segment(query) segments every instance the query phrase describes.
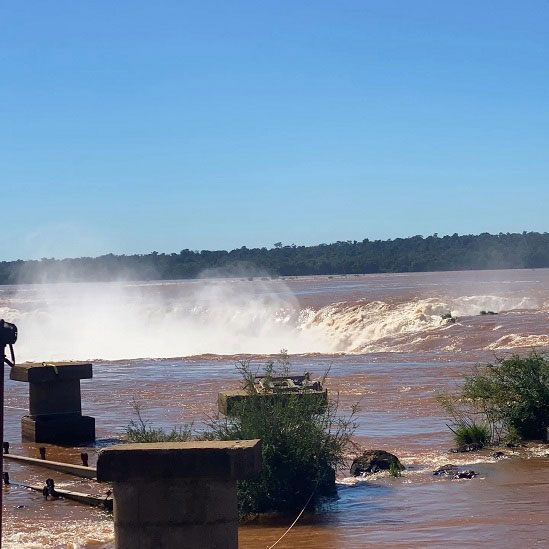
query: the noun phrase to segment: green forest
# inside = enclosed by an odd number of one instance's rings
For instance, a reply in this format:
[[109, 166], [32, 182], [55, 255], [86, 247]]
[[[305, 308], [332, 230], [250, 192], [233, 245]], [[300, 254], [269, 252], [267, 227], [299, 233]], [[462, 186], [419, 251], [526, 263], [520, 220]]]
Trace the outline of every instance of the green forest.
[[437, 236], [417, 236], [384, 240], [341, 241], [311, 246], [284, 245], [279, 242], [268, 248], [248, 248], [244, 246], [230, 251], [220, 250], [194, 250], [184, 249], [178, 252], [131, 255], [119, 255], [109, 254], [95, 258], [87, 257], [67, 259], [43, 258], [39, 260], [0, 262], [0, 284], [72, 281], [148, 280], [159, 279], [169, 280], [194, 278], [200, 275], [225, 276], [235, 273], [250, 276], [289, 276], [412, 272], [531, 268], [549, 268], [549, 233], [524, 232], [519, 233]]

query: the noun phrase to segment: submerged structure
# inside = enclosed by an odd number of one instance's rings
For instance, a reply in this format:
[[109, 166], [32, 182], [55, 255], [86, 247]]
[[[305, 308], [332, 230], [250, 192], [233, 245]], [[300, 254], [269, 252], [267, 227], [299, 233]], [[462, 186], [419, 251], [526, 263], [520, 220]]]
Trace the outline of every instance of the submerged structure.
[[227, 416], [235, 415], [239, 404], [250, 398], [275, 399], [293, 398], [297, 397], [305, 399], [322, 409], [327, 405], [328, 401], [327, 389], [323, 389], [321, 381], [312, 379], [310, 373], [307, 372], [303, 375], [271, 376], [255, 376], [246, 389], [232, 390], [223, 392], [218, 394], [218, 411]]
[[199, 441], [176, 443], [149, 443], [116, 445], [102, 450], [99, 455], [97, 465], [97, 477], [99, 481], [113, 482], [115, 539], [115, 549], [185, 548], [202, 549], [238, 549], [238, 526], [237, 481], [253, 478], [259, 474], [262, 466], [260, 440], [242, 440], [238, 441]]
[[23, 382], [29, 383], [29, 415], [21, 417], [21, 428], [23, 440], [41, 443], [82, 443], [95, 441], [95, 418], [82, 415], [80, 384], [80, 379], [92, 379], [92, 363], [74, 363], [28, 363], [15, 365], [10, 371], [10, 379]]

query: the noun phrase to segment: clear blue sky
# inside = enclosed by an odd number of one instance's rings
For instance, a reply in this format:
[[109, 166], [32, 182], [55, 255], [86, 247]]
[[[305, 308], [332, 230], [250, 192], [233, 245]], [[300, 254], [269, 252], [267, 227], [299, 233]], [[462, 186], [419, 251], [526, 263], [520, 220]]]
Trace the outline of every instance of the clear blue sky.
[[5, 0], [1, 5], [0, 152], [3, 226], [0, 259], [130, 253], [265, 246], [278, 242], [302, 244], [414, 235], [549, 230], [549, 3], [542, 1], [249, 0], [190, 1], [90, 0]]

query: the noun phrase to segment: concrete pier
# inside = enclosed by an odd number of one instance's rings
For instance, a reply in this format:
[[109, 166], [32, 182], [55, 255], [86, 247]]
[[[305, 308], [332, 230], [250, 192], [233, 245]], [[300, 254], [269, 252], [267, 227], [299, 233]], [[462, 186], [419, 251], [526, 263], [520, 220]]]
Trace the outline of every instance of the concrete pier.
[[261, 445], [259, 440], [246, 441], [211, 441], [203, 442], [127, 444], [114, 446], [100, 451], [97, 464], [97, 477], [99, 481], [109, 481], [113, 482], [115, 538], [116, 549], [170, 549], [178, 547], [189, 549], [236, 549], [238, 545], [238, 518], [236, 481], [252, 478], [261, 471]]
[[251, 395], [246, 390], [229, 390], [218, 394], [218, 411], [222, 414], [228, 416], [237, 416], [240, 410], [239, 406], [246, 401], [250, 402], [253, 401], [258, 405], [268, 403], [272, 403], [276, 400], [281, 401], [298, 398], [307, 401], [310, 406], [317, 407], [320, 413], [326, 408], [328, 401], [328, 395], [327, 390], [318, 390], [287, 392], [280, 391], [272, 392], [260, 392]]
[[80, 380], [92, 378], [92, 365], [88, 363], [57, 363], [43, 364], [28, 363], [15, 365], [10, 371], [10, 379], [23, 382], [29, 383], [29, 414], [21, 419], [22, 439], [40, 443], [68, 443], [91, 442], [95, 441], [95, 421], [93, 417], [82, 415], [80, 385]]

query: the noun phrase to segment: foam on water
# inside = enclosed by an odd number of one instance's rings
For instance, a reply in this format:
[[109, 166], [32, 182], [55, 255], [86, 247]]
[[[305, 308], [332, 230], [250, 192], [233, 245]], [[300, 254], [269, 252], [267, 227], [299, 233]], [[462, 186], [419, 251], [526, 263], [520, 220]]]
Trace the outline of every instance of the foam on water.
[[[23, 528], [18, 524], [19, 520], [6, 521], [3, 532], [2, 545], [5, 549], [31, 549], [58, 548], [77, 549], [83, 547], [104, 546], [107, 541], [114, 539], [114, 532], [113, 523], [106, 517], [95, 517], [95, 519], [65, 520], [49, 520], [45, 517], [34, 519], [31, 526], [27, 521]], [[24, 508], [21, 512], [21, 519], [25, 516]]]
[[[165, 358], [206, 354], [273, 354], [285, 347], [292, 353], [356, 353], [406, 350], [429, 343], [431, 331], [455, 330], [455, 325], [443, 323], [441, 316], [450, 313], [457, 318], [477, 315], [482, 311], [538, 310], [542, 305], [528, 296], [508, 297], [489, 295], [469, 295], [456, 298], [416, 298], [401, 302], [363, 299], [334, 303], [317, 308], [301, 307], [296, 297], [283, 281], [202, 280], [191, 283], [105, 284], [69, 284], [29, 287], [0, 301], [0, 316], [19, 325], [20, 337], [17, 347], [19, 360], [33, 360]], [[482, 348], [493, 349], [549, 344], [547, 336], [507, 334], [486, 342]], [[456, 350], [455, 341], [445, 341], [438, 346], [441, 351]], [[404, 341], [398, 339], [404, 335], [410, 336]]]
[[509, 334], [498, 339], [485, 347], [488, 350], [494, 350], [518, 348], [522, 348], [545, 347], [549, 346], [549, 335], [519, 334]]

